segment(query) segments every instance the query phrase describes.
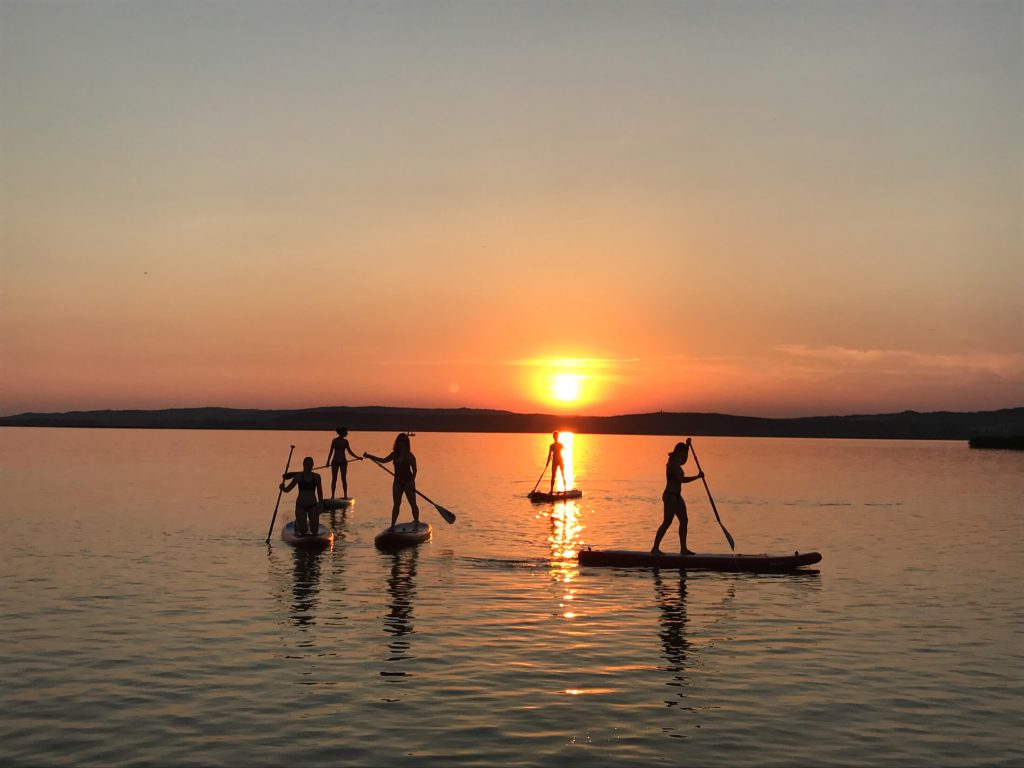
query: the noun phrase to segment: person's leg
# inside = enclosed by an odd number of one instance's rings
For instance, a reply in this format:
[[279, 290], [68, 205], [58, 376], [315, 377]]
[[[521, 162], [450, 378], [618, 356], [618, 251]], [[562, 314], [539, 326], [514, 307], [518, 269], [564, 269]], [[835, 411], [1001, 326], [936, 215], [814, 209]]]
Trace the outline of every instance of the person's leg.
[[671, 504], [671, 499], [663, 496], [664, 509], [663, 522], [657, 531], [653, 546], [651, 550], [652, 553], [660, 553], [659, 545], [675, 517], [675, 513]]
[[405, 493], [411, 507], [414, 522], [417, 528], [419, 527], [419, 511], [415, 491], [415, 481], [411, 481], [405, 488]]
[[391, 529], [394, 529], [397, 519], [403, 491], [402, 485], [396, 480], [393, 484], [393, 506], [391, 518]]
[[307, 510], [307, 527], [311, 535], [315, 535], [319, 533], [319, 521], [320, 509], [319, 505], [315, 505]]
[[677, 505], [675, 514], [679, 521], [679, 528], [680, 550], [680, 554], [695, 554], [688, 549], [686, 544], [688, 524], [688, 518], [685, 503], [680, 499]]
[[[341, 478], [343, 489], [343, 498], [349, 498], [348, 494], [347, 483], [347, 470], [348, 462], [346, 462], [340, 465]], [[332, 490], [332, 498], [333, 496], [333, 488]]]
[[304, 508], [296, 501], [295, 510], [294, 532], [298, 535], [305, 535], [307, 531], [306, 524], [306, 513]]
[[331, 499], [335, 498], [336, 489], [339, 466], [336, 464], [332, 464], [331, 467], [332, 476], [331, 485]]
[[551, 472], [550, 485], [549, 494], [552, 494], [554, 491], [554, 487], [556, 478], [557, 468], [558, 467], [557, 462], [553, 462]]

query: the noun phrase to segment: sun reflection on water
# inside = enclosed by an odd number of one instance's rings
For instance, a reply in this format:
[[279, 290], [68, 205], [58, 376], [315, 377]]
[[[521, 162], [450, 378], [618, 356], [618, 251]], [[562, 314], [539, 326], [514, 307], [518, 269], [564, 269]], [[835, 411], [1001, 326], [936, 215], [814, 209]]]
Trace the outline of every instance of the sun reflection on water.
[[581, 534], [584, 528], [580, 520], [581, 510], [579, 505], [574, 499], [558, 503], [549, 509], [551, 527], [549, 536], [550, 556], [550, 572], [553, 580], [561, 585], [562, 591], [559, 604], [562, 617], [570, 620], [576, 617], [576, 612], [570, 609], [576, 593], [572, 583], [578, 575], [578, 564], [576, 556]]

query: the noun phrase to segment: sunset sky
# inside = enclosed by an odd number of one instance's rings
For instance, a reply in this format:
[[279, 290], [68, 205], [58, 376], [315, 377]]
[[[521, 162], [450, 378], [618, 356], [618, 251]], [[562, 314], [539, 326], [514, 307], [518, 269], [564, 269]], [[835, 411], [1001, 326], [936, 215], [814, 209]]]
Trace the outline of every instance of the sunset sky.
[[0, 2], [0, 413], [212, 405], [274, 408], [331, 405], [463, 406], [594, 415], [683, 409], [770, 416], [919, 410], [977, 410], [1024, 404], [1024, 1], [824, 2], [53, 2]]

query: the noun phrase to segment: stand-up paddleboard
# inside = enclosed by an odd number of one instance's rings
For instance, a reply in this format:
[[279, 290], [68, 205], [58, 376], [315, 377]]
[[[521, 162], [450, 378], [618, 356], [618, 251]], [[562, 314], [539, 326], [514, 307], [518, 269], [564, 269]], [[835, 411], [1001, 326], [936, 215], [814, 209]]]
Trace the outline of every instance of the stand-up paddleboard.
[[796, 553], [792, 555], [745, 554], [707, 554], [681, 555], [677, 553], [652, 554], [648, 551], [582, 549], [578, 554], [578, 560], [581, 566], [664, 568], [691, 570], [711, 570], [729, 572], [779, 572], [794, 571], [821, 561], [822, 555], [816, 552]]
[[349, 507], [355, 503], [355, 498], [346, 497], [342, 498], [324, 499], [323, 501], [322, 508], [327, 511], [350, 508]]
[[432, 530], [428, 523], [421, 521], [417, 524], [410, 522], [397, 524], [393, 529], [386, 529], [382, 531], [375, 537], [374, 542], [377, 547], [384, 549], [394, 549], [426, 542], [431, 538]]
[[294, 522], [288, 522], [282, 530], [281, 537], [286, 543], [299, 547], [325, 547], [330, 546], [333, 541], [334, 534], [327, 529], [323, 524], [319, 524], [319, 529], [316, 534], [303, 536], [296, 533], [295, 529]]
[[538, 491], [531, 492], [528, 497], [531, 502], [537, 503], [554, 502], [582, 498], [583, 492], [578, 489], [571, 489], [571, 490], [549, 493]]

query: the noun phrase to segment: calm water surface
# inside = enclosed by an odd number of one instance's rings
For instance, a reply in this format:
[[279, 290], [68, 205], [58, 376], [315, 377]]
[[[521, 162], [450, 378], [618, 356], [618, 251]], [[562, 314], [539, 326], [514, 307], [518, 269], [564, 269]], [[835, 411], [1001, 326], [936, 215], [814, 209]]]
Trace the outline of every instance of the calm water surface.
[[[577, 435], [572, 467], [585, 498], [563, 506], [532, 506], [525, 499], [542, 467], [550, 436], [421, 434], [414, 439], [422, 491], [460, 516], [450, 527], [423, 501], [421, 514], [436, 530], [431, 543], [393, 555], [377, 552], [371, 540], [389, 519], [391, 478], [367, 462], [350, 468], [351, 511], [324, 518], [338, 534], [332, 551], [297, 553], [278, 539], [295, 499], [285, 496], [270, 546], [264, 544], [289, 444], [323, 462], [332, 433], [1, 429], [0, 484], [2, 488], [0, 762], [6, 765], [630, 765], [654, 763], [701, 765], [1007, 765], [1024, 763], [1024, 529], [1024, 454], [971, 451], [963, 443], [696, 438], [695, 445], [725, 524], [743, 552], [818, 550], [825, 556], [816, 573], [782, 576], [578, 569], [572, 555], [582, 545], [649, 548], [659, 520], [664, 461], [673, 438]], [[694, 550], [728, 549], [699, 482], [685, 486]], [[393, 434], [352, 433], [353, 448], [384, 454]]]

